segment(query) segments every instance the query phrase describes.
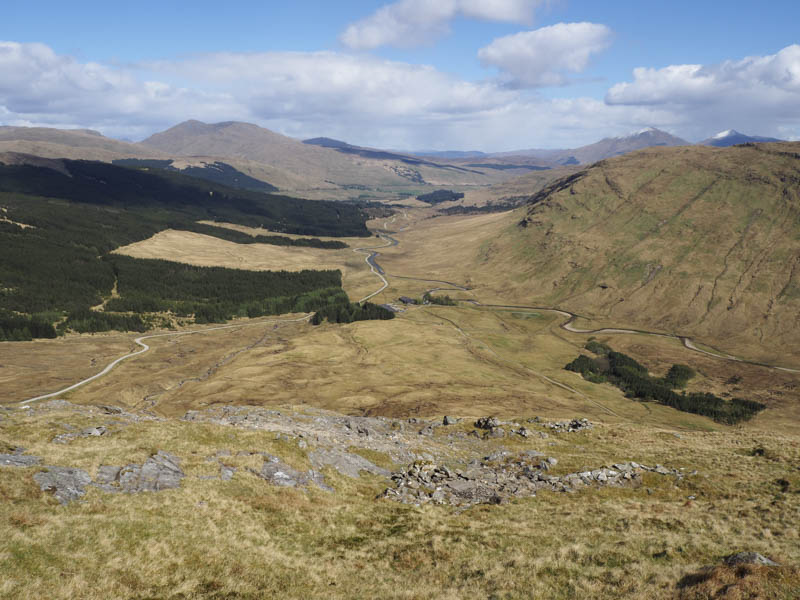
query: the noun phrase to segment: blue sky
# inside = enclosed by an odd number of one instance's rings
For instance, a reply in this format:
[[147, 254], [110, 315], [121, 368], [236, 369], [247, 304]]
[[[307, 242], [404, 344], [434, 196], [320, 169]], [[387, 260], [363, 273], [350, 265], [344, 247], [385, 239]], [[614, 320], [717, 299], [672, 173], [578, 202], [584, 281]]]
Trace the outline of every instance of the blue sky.
[[800, 133], [800, 2], [697, 1], [457, 0], [230, 2], [33, 2], [10, 1], [0, 22], [0, 124], [93, 128], [112, 136], [138, 139], [192, 117], [209, 122], [236, 120], [250, 121], [294, 137], [330, 136], [360, 144], [392, 148], [505, 150], [536, 147], [571, 147], [653, 125], [695, 142], [725, 128], [798, 140]]

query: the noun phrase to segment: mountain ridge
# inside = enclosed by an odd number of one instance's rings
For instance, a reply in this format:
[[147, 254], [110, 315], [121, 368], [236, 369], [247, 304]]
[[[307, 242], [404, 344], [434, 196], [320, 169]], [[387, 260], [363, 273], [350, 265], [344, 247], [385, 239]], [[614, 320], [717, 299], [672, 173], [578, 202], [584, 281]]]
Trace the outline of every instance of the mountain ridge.
[[734, 145], [749, 143], [775, 143], [785, 141], [776, 138], [760, 136], [750, 136], [737, 131], [733, 129], [729, 129], [718, 133], [708, 138], [697, 143], [698, 145], [702, 145], [718, 147], [728, 147]]

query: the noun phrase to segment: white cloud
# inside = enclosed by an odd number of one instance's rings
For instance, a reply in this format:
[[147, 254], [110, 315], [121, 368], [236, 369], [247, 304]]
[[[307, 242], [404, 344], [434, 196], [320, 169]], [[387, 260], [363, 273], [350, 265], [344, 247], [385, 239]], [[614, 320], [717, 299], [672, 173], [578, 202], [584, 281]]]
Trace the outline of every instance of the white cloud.
[[371, 49], [387, 45], [403, 47], [410, 47], [427, 43], [448, 32], [450, 21], [459, 16], [485, 20], [526, 24], [531, 22], [536, 8], [546, 0], [400, 0], [394, 3], [383, 6], [370, 16], [349, 25], [339, 38], [343, 44], [352, 49]]
[[754, 134], [796, 137], [800, 126], [800, 44], [786, 47], [772, 55], [747, 57], [738, 61], [731, 60], [715, 65], [673, 65], [659, 69], [637, 68], [633, 70], [633, 81], [615, 84], [606, 94], [606, 103], [617, 106], [645, 106], [658, 107], [681, 115], [686, 129], [691, 130], [696, 137], [704, 137], [719, 130], [731, 128]]
[[579, 73], [585, 69], [591, 56], [607, 48], [611, 44], [612, 31], [604, 25], [585, 22], [580, 23], [561, 23], [531, 31], [517, 33], [496, 39], [489, 45], [479, 50], [478, 55], [483, 64], [498, 67], [515, 85], [536, 87], [540, 86], [561, 85], [569, 81], [563, 72]]
[[0, 42], [0, 111], [6, 124], [37, 124], [45, 126], [76, 127], [91, 126], [122, 135], [134, 135], [138, 132], [128, 125], [146, 116], [151, 125], [171, 124], [182, 118], [188, 108], [210, 116], [230, 100], [225, 93], [212, 93], [172, 86], [162, 82], [141, 80], [134, 71], [95, 63], [80, 63], [71, 57], [57, 54], [45, 44], [32, 43]]
[[[667, 129], [687, 139], [698, 139], [730, 127], [752, 134], [799, 137], [800, 113], [792, 51], [781, 53], [780, 59], [751, 59], [748, 69], [759, 74], [751, 76], [774, 92], [771, 101], [756, 99], [773, 110], [754, 110], [752, 101], [736, 113], [734, 100], [703, 110], [704, 102], [676, 105], [647, 98], [627, 96], [624, 104], [589, 98], [546, 99], [529, 90], [513, 89], [495, 81], [469, 82], [441, 72], [434, 67], [331, 52], [219, 53], [126, 66], [82, 62], [40, 44], [0, 43], [0, 124], [92, 128], [109, 135], [139, 139], [190, 118], [211, 122], [234, 120], [251, 122], [297, 138], [329, 136], [357, 144], [404, 149], [414, 148], [504, 150], [537, 147], [574, 147], [651, 125]], [[720, 111], [726, 122], [705, 128]], [[696, 134], [692, 118], [699, 118], [704, 129]], [[706, 80], [691, 71], [682, 78]]]
[[220, 53], [200, 56], [180, 61], [166, 61], [148, 64], [147, 68], [164, 76], [178, 76], [206, 89], [220, 89], [231, 93], [258, 118], [326, 118], [338, 114], [362, 115], [363, 119], [420, 117], [435, 118], [439, 115], [477, 111], [510, 101], [514, 97], [513, 93], [492, 84], [467, 82], [442, 73], [433, 67], [330, 52], [272, 52], [268, 53]]

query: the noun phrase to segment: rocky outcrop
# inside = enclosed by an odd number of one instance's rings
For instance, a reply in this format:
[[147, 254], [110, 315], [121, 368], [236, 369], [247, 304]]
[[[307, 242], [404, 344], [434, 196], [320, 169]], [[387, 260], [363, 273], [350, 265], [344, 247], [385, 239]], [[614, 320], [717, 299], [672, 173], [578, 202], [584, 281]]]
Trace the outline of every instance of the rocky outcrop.
[[283, 487], [306, 487], [312, 484], [327, 491], [334, 491], [325, 483], [323, 475], [313, 470], [303, 473], [284, 463], [277, 457], [267, 455], [260, 471], [250, 469], [251, 472], [272, 484]]
[[79, 432], [71, 432], [57, 435], [52, 441], [56, 443], [66, 444], [78, 438], [97, 437], [104, 436], [108, 431], [105, 426], [96, 426], [87, 428]]
[[495, 417], [482, 417], [477, 419], [473, 426], [479, 429], [491, 430], [500, 426], [500, 421]]
[[555, 422], [548, 422], [543, 425], [556, 433], [572, 433], [592, 429], [593, 425], [585, 418], [576, 419], [578, 418], [569, 421]]
[[728, 566], [735, 566], [743, 564], [767, 566], [781, 566], [777, 563], [757, 552], [740, 552], [726, 557], [723, 562]]
[[78, 499], [85, 495], [87, 486], [91, 483], [91, 476], [84, 470], [70, 467], [48, 466], [45, 471], [34, 474], [34, 479], [42, 491], [50, 493], [63, 505]]
[[464, 469], [454, 469], [432, 463], [416, 462], [403, 471], [391, 475], [396, 487], [385, 490], [381, 497], [409, 504], [449, 504], [454, 505], [497, 504], [512, 498], [535, 496], [538, 491], [568, 492], [591, 486], [640, 486], [642, 473], [646, 471], [683, 478], [683, 471], [660, 466], [650, 467], [633, 462], [625, 463], [553, 477], [547, 473], [558, 461], [554, 458], [543, 458], [539, 452], [529, 451], [515, 455], [490, 456]]
[[146, 460], [142, 465], [132, 464], [123, 467], [111, 466], [100, 466], [94, 485], [105, 491], [130, 493], [153, 492], [178, 488], [185, 475], [180, 467], [180, 459], [167, 452], [160, 451]]

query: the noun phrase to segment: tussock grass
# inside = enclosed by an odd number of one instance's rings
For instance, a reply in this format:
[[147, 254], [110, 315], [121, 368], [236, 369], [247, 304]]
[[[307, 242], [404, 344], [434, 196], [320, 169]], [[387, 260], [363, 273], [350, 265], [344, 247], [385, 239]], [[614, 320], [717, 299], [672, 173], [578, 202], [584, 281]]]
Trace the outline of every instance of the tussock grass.
[[[486, 447], [534, 448], [559, 458], [554, 474], [626, 459], [700, 471], [680, 481], [648, 473], [639, 488], [584, 489], [573, 494], [548, 493], [495, 506], [478, 506], [462, 512], [449, 507], [402, 505], [374, 498], [387, 484], [373, 475], [351, 480], [326, 467], [325, 477], [337, 492], [272, 487], [247, 470], [260, 468], [261, 455], [237, 455], [238, 451], [274, 453], [299, 470], [309, 468], [306, 452], [294, 441], [271, 432], [168, 420], [136, 423], [99, 438], [83, 438], [63, 447], [48, 442], [55, 423], [81, 420], [71, 412], [50, 411], [27, 416], [16, 414], [1, 423], [0, 435], [44, 457], [44, 464], [76, 465], [94, 474], [98, 465], [139, 462], [157, 448], [180, 455], [187, 477], [179, 490], [137, 495], [112, 495], [91, 488], [82, 502], [62, 507], [32, 482], [33, 469], [0, 468], [0, 594], [5, 598], [251, 598], [280, 596], [290, 598], [461, 598], [465, 596], [509, 598], [701, 598], [732, 584], [765, 597], [788, 598], [797, 590], [800, 537], [796, 516], [800, 510], [800, 479], [795, 468], [800, 452], [797, 438], [775, 434], [769, 437], [772, 456], [748, 454], [762, 440], [729, 432], [680, 432], [632, 424], [600, 424], [590, 431], [529, 441], [493, 440]], [[788, 566], [780, 571], [753, 571], [741, 576], [717, 569], [708, 577], [704, 568], [741, 549], [759, 551]], [[223, 449], [233, 452], [221, 461], [239, 468], [232, 481], [200, 480], [217, 468], [205, 459]], [[360, 450], [361, 455], [386, 465], [388, 458]], [[471, 428], [467, 420], [439, 432]], [[83, 423], [97, 424], [91, 414]]]

